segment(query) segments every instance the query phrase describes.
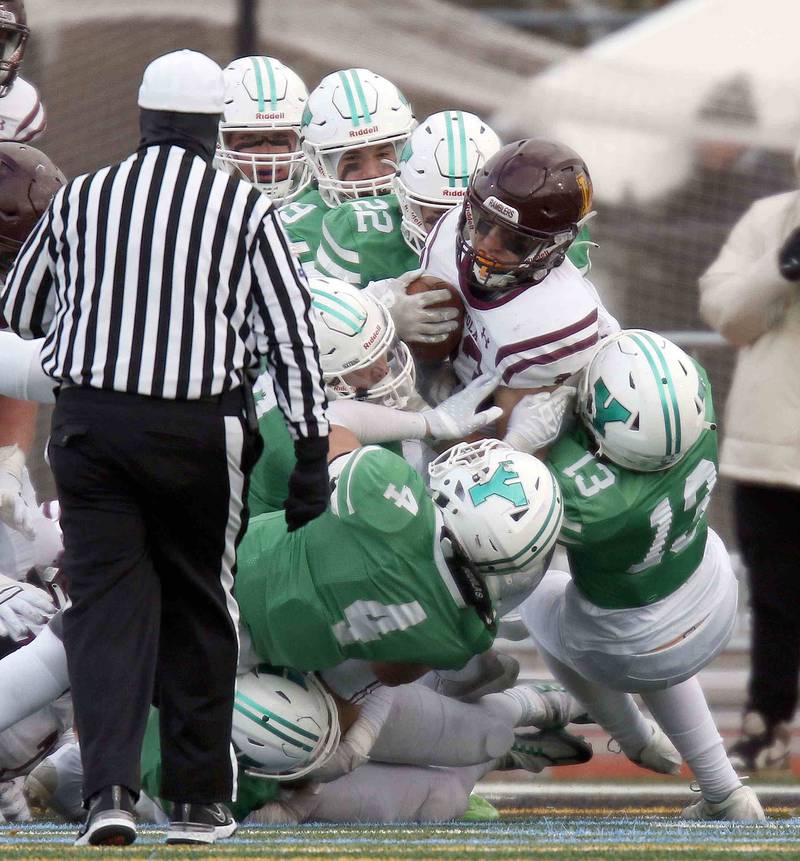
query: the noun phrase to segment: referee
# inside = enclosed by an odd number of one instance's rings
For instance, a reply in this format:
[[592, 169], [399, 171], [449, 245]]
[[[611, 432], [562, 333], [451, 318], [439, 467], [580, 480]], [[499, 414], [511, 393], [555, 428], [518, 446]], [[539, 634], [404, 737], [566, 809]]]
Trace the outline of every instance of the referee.
[[206, 55], [183, 50], [159, 57], [146, 68], [139, 92], [141, 142], [128, 159], [73, 180], [60, 190], [20, 251], [0, 301], [0, 313], [23, 338], [45, 337], [40, 357], [44, 371], [60, 384], [48, 450], [61, 506], [65, 548], [64, 565], [73, 604], [64, 619], [64, 637], [84, 770], [84, 797], [89, 813], [76, 844], [128, 844], [137, 837], [132, 808], [140, 789], [139, 756], [148, 711], [154, 696], [159, 705], [163, 762], [162, 795], [174, 803], [166, 842], [210, 843], [233, 833], [237, 825], [221, 802], [231, 800], [234, 789], [230, 737], [238, 641], [238, 611], [232, 595], [236, 545], [245, 528], [248, 474], [260, 452], [250, 381], [265, 356], [279, 403], [296, 442], [297, 466], [291, 480], [285, 516], [292, 530], [324, 511], [328, 491], [326, 402], [309, 311], [309, 294], [269, 200], [245, 182], [212, 169], [219, 117], [223, 108], [223, 73]]

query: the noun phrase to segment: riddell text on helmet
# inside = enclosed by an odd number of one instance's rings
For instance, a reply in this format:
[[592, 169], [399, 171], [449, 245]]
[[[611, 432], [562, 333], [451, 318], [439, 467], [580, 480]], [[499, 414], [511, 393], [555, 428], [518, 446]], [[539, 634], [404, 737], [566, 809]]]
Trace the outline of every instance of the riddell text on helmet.
[[378, 125], [374, 125], [372, 126], [359, 129], [349, 130], [349, 137], [358, 137], [373, 133], [378, 131]]

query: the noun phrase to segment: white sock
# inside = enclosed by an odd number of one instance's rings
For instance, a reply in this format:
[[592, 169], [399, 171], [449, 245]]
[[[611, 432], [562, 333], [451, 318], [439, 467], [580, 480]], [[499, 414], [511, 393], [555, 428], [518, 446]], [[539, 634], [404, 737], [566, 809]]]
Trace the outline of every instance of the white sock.
[[394, 698], [391, 709], [370, 755], [373, 761], [421, 765], [464, 766], [479, 764], [503, 755], [514, 744], [513, 726], [509, 721], [500, 719], [488, 709], [478, 704], [468, 704], [442, 696], [422, 685], [412, 684], [394, 688]]
[[696, 676], [682, 683], [664, 690], [642, 693], [642, 698], [658, 723], [693, 771], [704, 797], [711, 802], [723, 801], [733, 791], [742, 785], [726, 754], [722, 740], [714, 722], [701, 687]]
[[554, 677], [565, 686], [570, 693], [585, 706], [594, 721], [605, 729], [617, 742], [625, 754], [630, 758], [637, 758], [642, 749], [649, 743], [652, 735], [652, 729], [639, 710], [631, 694], [612, 690], [585, 679], [576, 671], [566, 665], [540, 647], [540, 654]]
[[4, 730], [53, 701], [70, 687], [63, 642], [47, 626], [33, 641], [0, 660], [0, 731]]

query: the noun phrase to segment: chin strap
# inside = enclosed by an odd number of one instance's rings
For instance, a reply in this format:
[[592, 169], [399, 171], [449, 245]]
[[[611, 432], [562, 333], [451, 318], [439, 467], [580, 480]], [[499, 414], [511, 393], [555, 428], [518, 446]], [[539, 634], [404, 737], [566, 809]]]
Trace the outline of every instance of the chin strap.
[[466, 605], [473, 608], [487, 627], [493, 630], [496, 626], [496, 621], [491, 599], [484, 579], [477, 570], [474, 564], [463, 552], [457, 542], [445, 527], [443, 527], [440, 540], [445, 560], [452, 576]]

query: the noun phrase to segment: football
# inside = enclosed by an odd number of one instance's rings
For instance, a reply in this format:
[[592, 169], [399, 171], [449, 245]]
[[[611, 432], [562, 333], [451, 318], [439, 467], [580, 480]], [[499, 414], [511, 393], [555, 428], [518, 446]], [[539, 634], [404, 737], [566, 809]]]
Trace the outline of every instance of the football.
[[411, 295], [436, 289], [447, 289], [451, 295], [449, 299], [427, 307], [431, 308], [450, 307], [457, 309], [458, 313], [456, 320], [458, 326], [456, 330], [449, 334], [445, 340], [437, 343], [425, 343], [408, 340], [408, 345], [415, 358], [424, 361], [435, 361], [445, 359], [455, 353], [460, 343], [462, 333], [464, 314], [464, 306], [456, 288], [446, 282], [431, 276], [422, 276], [406, 286], [406, 294]]

